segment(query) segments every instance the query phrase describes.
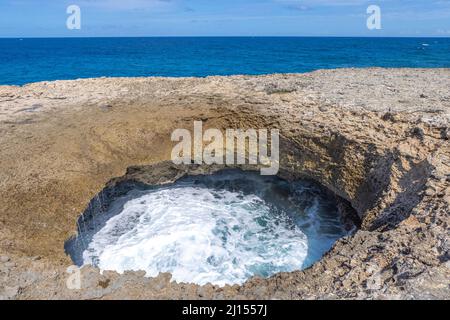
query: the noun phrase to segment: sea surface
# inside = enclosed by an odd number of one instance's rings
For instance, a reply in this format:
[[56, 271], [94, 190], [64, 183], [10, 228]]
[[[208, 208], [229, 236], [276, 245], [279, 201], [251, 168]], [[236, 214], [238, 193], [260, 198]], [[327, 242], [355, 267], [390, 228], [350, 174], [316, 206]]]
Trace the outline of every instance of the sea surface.
[[287, 182], [276, 177], [262, 176], [254, 172], [244, 172], [237, 170], [226, 170], [213, 175], [185, 177], [170, 185], [146, 188], [137, 187], [123, 196], [102, 205], [102, 211], [91, 212], [81, 216], [78, 223], [78, 236], [66, 242], [66, 251], [77, 265], [94, 265], [103, 270], [112, 270], [122, 273], [128, 270], [144, 270], [149, 277], [155, 277], [161, 272], [171, 272], [172, 280], [203, 285], [209, 283], [221, 286], [227, 284], [241, 284], [253, 276], [268, 277], [279, 272], [288, 272], [307, 268], [322, 257], [332, 246], [336, 240], [348, 234], [340, 218], [335, 199], [311, 182], [303, 181]]
[[450, 67], [450, 38], [347, 38], [281, 37], [167, 37], [165, 38], [59, 38], [41, 39], [35, 38], [13, 39], [0, 39], [0, 84], [22, 85], [27, 83], [40, 81], [97, 77], [169, 76], [174, 77], [247, 74], [254, 75], [276, 73], [301, 73], [321, 69], [356, 67], [421, 67], [425, 68]]

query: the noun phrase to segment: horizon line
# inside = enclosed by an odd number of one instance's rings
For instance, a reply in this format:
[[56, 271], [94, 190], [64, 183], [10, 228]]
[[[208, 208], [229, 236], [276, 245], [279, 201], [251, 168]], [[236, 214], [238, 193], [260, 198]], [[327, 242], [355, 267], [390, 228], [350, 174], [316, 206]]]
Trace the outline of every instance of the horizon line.
[[8, 36], [4, 37], [0, 36], [0, 39], [77, 39], [100, 38], [369, 38], [367, 39], [374, 38], [428, 38], [445, 39], [450, 38], [450, 35], [443, 35], [441, 36], [437, 35], [429, 36], [431, 35], [415, 36], [360, 36], [352, 35], [354, 36], [336, 35], [166, 35], [162, 36], [35, 36], [25, 36], [21, 37], [17, 36]]

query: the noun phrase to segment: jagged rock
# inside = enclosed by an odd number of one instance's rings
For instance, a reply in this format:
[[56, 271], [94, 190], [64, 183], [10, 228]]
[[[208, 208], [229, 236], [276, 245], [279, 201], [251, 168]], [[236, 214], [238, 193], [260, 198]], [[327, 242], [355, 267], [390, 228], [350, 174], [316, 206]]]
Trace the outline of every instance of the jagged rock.
[[[448, 261], [450, 158], [448, 131], [450, 116], [450, 100], [446, 98], [450, 84], [450, 69], [375, 69], [327, 70], [301, 75], [282, 75], [193, 78], [112, 78], [36, 83], [20, 87], [0, 86], [0, 97], [15, 97], [0, 101], [0, 252], [5, 252], [16, 265], [0, 276], [0, 294], [3, 298], [26, 299], [40, 298], [111, 299], [129, 298], [146, 299], [250, 298], [265, 299], [315, 299], [362, 298], [366, 299], [429, 298], [450, 298]], [[351, 235], [338, 241], [323, 258], [307, 270], [278, 274], [268, 279], [252, 278], [241, 286], [208, 287], [170, 282], [170, 274], [148, 280], [142, 272], [111, 273], [101, 275], [97, 268], [87, 267], [81, 270], [81, 290], [67, 288], [67, 267], [74, 263], [64, 253], [63, 243], [76, 233], [76, 221], [93, 197], [106, 188], [116, 192], [129, 181], [156, 184], [173, 181], [188, 173], [197, 174], [214, 172], [218, 167], [205, 166], [178, 168], [168, 162], [173, 144], [169, 138], [175, 128], [191, 129], [194, 120], [207, 119], [206, 126], [212, 128], [278, 128], [281, 132], [279, 175], [290, 181], [300, 178], [309, 178], [319, 182], [351, 205], [360, 221], [360, 228]], [[42, 106], [32, 112], [21, 112], [20, 107], [38, 105]], [[97, 204], [102, 207], [102, 197], [97, 197]], [[104, 109], [113, 100], [115, 107]]]

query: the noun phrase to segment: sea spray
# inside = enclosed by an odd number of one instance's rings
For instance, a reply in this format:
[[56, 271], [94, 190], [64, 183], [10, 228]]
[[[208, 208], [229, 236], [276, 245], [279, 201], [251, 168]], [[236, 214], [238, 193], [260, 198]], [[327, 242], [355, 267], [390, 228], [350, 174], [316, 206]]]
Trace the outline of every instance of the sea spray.
[[262, 177], [256, 174], [232, 170], [210, 176], [188, 177], [172, 185], [144, 190], [135, 191], [116, 201], [119, 205], [118, 213], [109, 218], [94, 234], [82, 254], [84, 264], [93, 264], [103, 270], [114, 270], [121, 273], [127, 270], [144, 270], [147, 276], [156, 276], [161, 272], [171, 272], [174, 281], [201, 284], [211, 283], [221, 286], [227, 284], [241, 284], [254, 275], [268, 277], [276, 273], [302, 269], [320, 258], [331, 246], [334, 241], [346, 233], [339, 219], [335, 205], [322, 191], [313, 184], [302, 181], [290, 184], [275, 177]]

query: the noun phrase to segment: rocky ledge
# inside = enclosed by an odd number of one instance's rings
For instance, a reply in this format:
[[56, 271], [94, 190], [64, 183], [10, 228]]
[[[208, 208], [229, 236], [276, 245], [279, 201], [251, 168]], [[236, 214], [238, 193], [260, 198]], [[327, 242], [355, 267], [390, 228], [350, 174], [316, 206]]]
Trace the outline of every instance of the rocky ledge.
[[[35, 83], [21, 87], [0, 86], [0, 193], [0, 299], [60, 298], [103, 299], [136, 298], [241, 299], [322, 299], [326, 298], [377, 299], [450, 298], [449, 225], [450, 187], [450, 69], [341, 69], [302, 74], [192, 78], [109, 78]], [[72, 263], [64, 251], [64, 242], [76, 233], [76, 222], [91, 200], [103, 190], [128, 181], [156, 184], [171, 182], [186, 173], [207, 173], [213, 170], [209, 167], [177, 167], [168, 162], [173, 144], [169, 136], [175, 128], [192, 129], [193, 120], [202, 120], [206, 128], [280, 128], [280, 176], [287, 179], [307, 178], [315, 180], [344, 200], [356, 212], [359, 228], [351, 235], [338, 241], [321, 260], [306, 270], [279, 274], [268, 279], [252, 278], [241, 286], [201, 286], [171, 282], [171, 274], [161, 274], [156, 278], [145, 278], [143, 272], [103, 273], [92, 267], [81, 268], [81, 290], [68, 289], [67, 282], [71, 275], [65, 271]]]

